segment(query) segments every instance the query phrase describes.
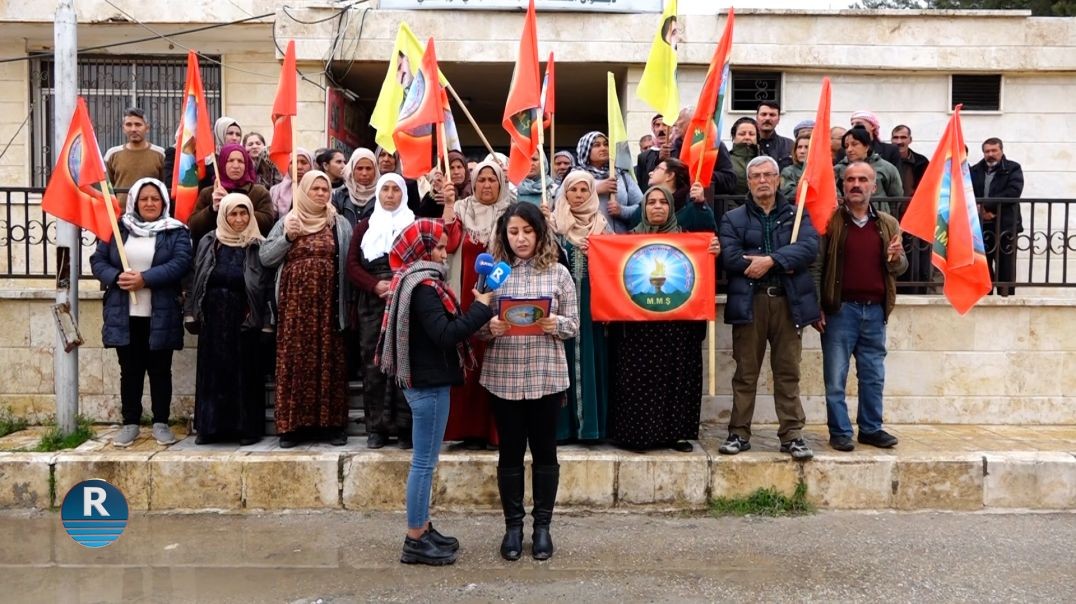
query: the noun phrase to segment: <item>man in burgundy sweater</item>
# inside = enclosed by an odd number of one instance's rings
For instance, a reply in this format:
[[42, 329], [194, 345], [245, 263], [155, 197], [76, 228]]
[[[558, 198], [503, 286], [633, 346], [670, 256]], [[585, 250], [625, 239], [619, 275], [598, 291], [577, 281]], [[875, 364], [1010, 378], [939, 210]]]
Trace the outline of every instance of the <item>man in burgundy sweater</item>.
[[855, 355], [859, 390], [857, 420], [859, 443], [890, 449], [898, 443], [897, 439], [882, 428], [883, 416], [884, 362], [886, 354], [886, 323], [895, 304], [896, 292], [896, 277], [904, 273], [908, 266], [897, 220], [888, 214], [875, 210], [870, 201], [876, 189], [874, 168], [868, 163], [859, 161], [847, 166], [842, 182], [844, 202], [831, 217], [825, 236], [820, 239], [818, 259], [813, 268], [821, 298], [822, 318], [815, 326], [821, 333], [830, 447], [840, 451], [854, 450], [853, 430], [848, 413], [845, 390], [851, 357]]

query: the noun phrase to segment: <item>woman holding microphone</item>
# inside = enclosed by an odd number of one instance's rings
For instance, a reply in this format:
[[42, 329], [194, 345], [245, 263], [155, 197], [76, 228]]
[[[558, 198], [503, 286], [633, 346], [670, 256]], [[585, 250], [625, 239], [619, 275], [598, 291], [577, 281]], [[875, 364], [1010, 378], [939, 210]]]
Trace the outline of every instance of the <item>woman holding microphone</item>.
[[540, 329], [539, 335], [512, 335], [514, 327], [498, 315], [478, 335], [489, 342], [485, 354], [480, 383], [492, 396], [492, 405], [499, 437], [498, 485], [507, 527], [499, 552], [507, 560], [518, 560], [522, 553], [524, 506], [524, 455], [529, 443], [533, 460], [532, 471], [533, 521], [532, 552], [534, 559], [545, 560], [552, 556], [554, 549], [549, 531], [559, 480], [556, 444], [557, 420], [569, 383], [564, 341], [576, 337], [579, 330], [579, 308], [574, 281], [568, 270], [558, 262], [558, 247], [541, 209], [536, 205], [521, 203], [510, 206], [498, 221], [491, 244], [491, 250], [495, 258], [510, 265], [513, 271], [495, 293], [497, 302], [510, 298], [518, 300], [548, 300], [549, 312], [535, 322]]

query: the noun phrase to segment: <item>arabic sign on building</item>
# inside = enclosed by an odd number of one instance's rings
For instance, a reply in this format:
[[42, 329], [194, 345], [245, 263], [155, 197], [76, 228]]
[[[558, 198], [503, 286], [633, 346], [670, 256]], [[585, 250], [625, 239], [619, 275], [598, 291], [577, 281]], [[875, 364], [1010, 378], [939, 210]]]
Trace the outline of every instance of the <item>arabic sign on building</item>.
[[[535, 0], [536, 11], [610, 12], [615, 13], [661, 13], [663, 0]], [[380, 9], [408, 10], [423, 9], [446, 10], [527, 10], [528, 0], [380, 0]]]

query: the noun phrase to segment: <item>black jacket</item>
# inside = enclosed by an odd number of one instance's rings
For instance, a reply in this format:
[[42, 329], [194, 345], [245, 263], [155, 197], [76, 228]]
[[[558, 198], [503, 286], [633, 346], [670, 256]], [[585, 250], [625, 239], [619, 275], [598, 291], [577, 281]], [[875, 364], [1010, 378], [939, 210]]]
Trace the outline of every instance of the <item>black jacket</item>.
[[411, 323], [409, 349], [411, 369], [412, 388], [425, 388], [464, 384], [464, 376], [456, 346], [471, 337], [494, 316], [493, 311], [483, 303], [476, 301], [471, 304], [467, 312], [461, 315], [455, 315], [447, 311], [434, 288], [427, 285], [418, 285], [412, 292], [410, 315]]
[[[261, 264], [259, 256], [260, 242], [251, 242], [245, 249], [245, 278], [247, 301], [247, 314], [240, 327], [244, 330], [257, 330], [264, 326], [268, 318], [268, 298], [273, 285], [274, 272]], [[194, 318], [194, 325], [188, 328], [194, 334], [200, 329], [203, 317], [203, 303], [209, 279], [216, 265], [218, 248], [217, 234], [215, 230], [204, 236], [199, 243], [195, 256], [193, 277], [183, 313]]]
[[346, 186], [333, 191], [331, 201], [336, 209], [337, 213], [345, 217], [350, 225], [354, 228], [361, 221], [369, 218], [372, 214], [376, 206], [376, 196], [370, 199], [362, 209], [356, 206], [350, 196], [350, 193]]
[[[729, 151], [722, 142], [718, 154], [718, 158], [713, 169], [710, 189], [713, 195], [733, 195], [736, 187], [737, 179], [730, 157]], [[646, 170], [647, 177], [639, 181], [641, 189], [646, 192], [649, 172], [655, 168], [659, 162], [657, 151], [649, 152], [645, 159], [647, 163]], [[683, 137], [673, 140], [671, 148], [670, 157], [679, 158], [682, 149]]]
[[[183, 346], [183, 333], [181, 307], [181, 282], [190, 269], [192, 260], [190, 235], [188, 229], [170, 229], [157, 234], [151, 269], [141, 272], [147, 288], [151, 290], [152, 310], [150, 322], [149, 350], [180, 350]], [[108, 242], [99, 241], [90, 261], [93, 274], [104, 286], [102, 337], [103, 345], [108, 348], [130, 345], [130, 295], [116, 284], [123, 270], [114, 238]], [[121, 222], [119, 227], [122, 238], [126, 243], [129, 233]]]
[[[809, 270], [817, 256], [819, 244], [818, 235], [805, 211], [803, 216], [798, 239], [795, 243], [790, 243], [796, 208], [779, 195], [772, 213], [776, 213], [777, 221], [771, 236], [772, 257], [776, 263], [771, 273], [776, 272], [787, 297], [794, 323], [801, 328], [817, 321], [821, 317], [814, 281]], [[750, 264], [743, 255], [765, 255], [763, 213], [749, 195], [745, 204], [726, 213], [721, 222], [719, 235], [722, 251], [720, 258], [728, 278], [725, 322], [730, 325], [753, 323], [753, 297], [763, 286], [761, 282], [747, 278], [743, 273]]]
[[760, 154], [769, 156], [777, 161], [781, 170], [793, 164], [792, 155], [794, 146], [794, 142], [791, 138], [784, 137], [775, 133], [770, 139], [758, 139], [758, 145]]
[[[970, 174], [974, 193], [977, 199], [992, 198], [1021, 198], [1024, 182], [1024, 178], [1021, 166], [1016, 162], [1009, 160], [1003, 155], [996, 169], [988, 191], [984, 191], [985, 178], [987, 171], [985, 159], [980, 161], [970, 168]], [[995, 219], [1000, 222], [1000, 230], [1021, 232], [1023, 230], [1019, 204], [999, 204], [983, 203], [982, 206], [985, 211], [993, 212], [998, 215]], [[993, 224], [993, 220], [983, 222]]]

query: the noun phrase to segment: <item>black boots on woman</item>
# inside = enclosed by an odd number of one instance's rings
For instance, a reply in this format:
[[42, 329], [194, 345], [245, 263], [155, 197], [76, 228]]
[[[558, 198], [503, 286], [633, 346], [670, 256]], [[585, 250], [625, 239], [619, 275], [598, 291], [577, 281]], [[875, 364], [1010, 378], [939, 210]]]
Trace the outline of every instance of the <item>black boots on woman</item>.
[[516, 561], [521, 557], [523, 548], [523, 526], [525, 511], [523, 503], [524, 487], [524, 467], [497, 468], [499, 492], [506, 525], [506, 531], [500, 547], [500, 554], [505, 560]]
[[557, 493], [559, 481], [559, 465], [544, 466], [534, 465], [532, 469], [532, 483], [534, 506], [532, 512], [533, 523], [532, 544], [532, 555], [537, 560], [547, 560], [554, 554], [554, 547], [549, 530]]

